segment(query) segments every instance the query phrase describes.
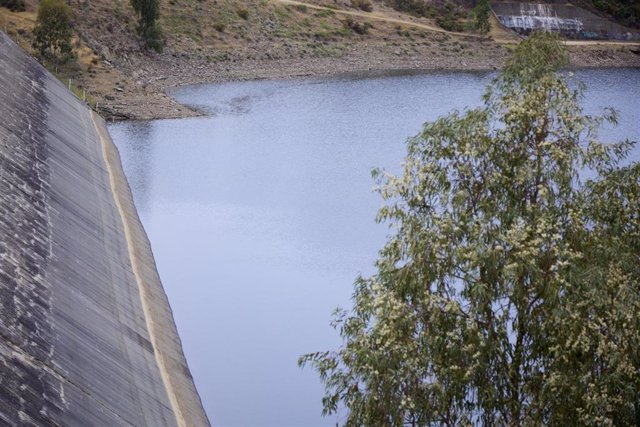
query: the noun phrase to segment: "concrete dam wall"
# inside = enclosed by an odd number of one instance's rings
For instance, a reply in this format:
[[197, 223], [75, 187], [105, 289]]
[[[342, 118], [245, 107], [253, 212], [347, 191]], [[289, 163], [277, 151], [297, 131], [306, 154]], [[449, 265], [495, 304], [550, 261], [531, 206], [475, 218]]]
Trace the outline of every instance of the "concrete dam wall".
[[116, 149], [109, 137], [102, 119], [92, 112], [56, 79], [5, 35], [0, 32], [0, 425], [79, 426], [205, 426], [209, 425], [187, 365], [168, 302], [157, 273], [148, 240], [138, 218]]
[[528, 35], [531, 31], [542, 30], [557, 32], [568, 38], [588, 40], [626, 40], [631, 41], [640, 40], [640, 31], [627, 28], [598, 16], [584, 9], [569, 4], [508, 2], [492, 2], [492, 8], [501, 24], [519, 34]]

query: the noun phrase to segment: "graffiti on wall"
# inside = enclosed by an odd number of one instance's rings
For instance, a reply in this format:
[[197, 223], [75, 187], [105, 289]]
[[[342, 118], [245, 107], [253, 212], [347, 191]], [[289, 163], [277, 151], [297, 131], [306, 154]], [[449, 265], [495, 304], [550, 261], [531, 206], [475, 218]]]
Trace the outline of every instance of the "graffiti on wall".
[[557, 32], [568, 38], [592, 40], [640, 40], [640, 33], [616, 24], [578, 7], [564, 4], [537, 4], [513, 2], [495, 2], [492, 6], [500, 22], [506, 27], [520, 34], [527, 35], [533, 31], [539, 31], [543, 30]]

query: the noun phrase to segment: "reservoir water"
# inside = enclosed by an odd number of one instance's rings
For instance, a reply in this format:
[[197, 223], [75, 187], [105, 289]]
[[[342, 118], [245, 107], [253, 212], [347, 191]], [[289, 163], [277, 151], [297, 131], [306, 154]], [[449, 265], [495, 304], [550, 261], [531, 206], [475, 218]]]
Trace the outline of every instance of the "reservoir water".
[[[468, 73], [434, 73], [276, 81], [265, 81], [194, 86], [172, 93], [179, 100], [212, 113], [204, 118], [113, 124], [109, 129], [118, 146], [141, 219], [150, 238], [162, 280], [170, 301], [189, 364], [208, 415], [215, 426], [334, 426], [345, 414], [321, 418], [322, 388], [314, 372], [296, 367], [297, 356], [307, 352], [334, 349], [339, 345], [338, 333], [328, 325], [335, 306], [349, 307], [353, 280], [358, 274], [371, 275], [375, 258], [385, 239], [387, 228], [373, 222], [381, 201], [372, 190], [371, 167], [383, 167], [393, 172], [399, 172], [406, 138], [419, 132], [422, 123], [451, 111], [477, 105], [491, 75]], [[613, 106], [620, 112], [620, 125], [602, 130], [604, 139], [640, 139], [640, 69], [578, 71], [577, 76], [587, 85], [586, 112], [595, 113], [602, 107]], [[632, 157], [640, 161], [638, 147]]]

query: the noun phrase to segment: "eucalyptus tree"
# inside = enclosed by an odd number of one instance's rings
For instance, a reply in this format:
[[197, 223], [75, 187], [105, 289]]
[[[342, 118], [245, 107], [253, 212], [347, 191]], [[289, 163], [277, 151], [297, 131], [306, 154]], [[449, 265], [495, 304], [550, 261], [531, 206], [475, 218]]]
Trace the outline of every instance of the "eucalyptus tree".
[[342, 405], [348, 412], [346, 426], [500, 425], [633, 425], [640, 421], [640, 165], [621, 166], [633, 144], [629, 141], [607, 144], [598, 141], [598, 128], [605, 122], [616, 122], [616, 112], [606, 109], [601, 116], [587, 116], [579, 105], [585, 88], [560, 70], [567, 62], [567, 53], [557, 38], [549, 34], [534, 34], [516, 48], [501, 74], [488, 86], [482, 107], [453, 113], [425, 125], [421, 133], [408, 141], [408, 152], [401, 177], [375, 170], [385, 204], [377, 219], [392, 224], [392, 235], [378, 257], [376, 275], [356, 279], [352, 311], [338, 310], [333, 321], [344, 341], [339, 350], [307, 354], [298, 363], [315, 367], [325, 387], [324, 414], [335, 413]]

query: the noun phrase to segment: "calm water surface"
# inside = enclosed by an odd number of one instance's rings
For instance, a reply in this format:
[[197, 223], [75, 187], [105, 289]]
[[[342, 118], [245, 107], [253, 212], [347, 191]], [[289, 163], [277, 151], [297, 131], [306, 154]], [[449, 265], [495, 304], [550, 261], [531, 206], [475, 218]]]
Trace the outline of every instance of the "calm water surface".
[[[190, 87], [173, 94], [182, 102], [195, 105], [212, 113], [208, 118], [115, 124], [109, 129], [120, 151], [141, 218], [151, 241], [162, 280], [169, 297], [190, 367], [205, 407], [215, 426], [332, 426], [345, 416], [320, 417], [322, 388], [314, 371], [297, 369], [296, 358], [303, 353], [337, 348], [339, 335], [329, 327], [330, 314], [337, 305], [349, 307], [353, 279], [359, 274], [371, 275], [377, 252], [385, 242], [386, 227], [373, 221], [381, 199], [372, 191], [371, 168], [378, 166], [397, 173], [404, 155], [404, 140], [420, 131], [421, 124], [457, 108], [477, 105], [491, 75], [464, 73], [374, 77], [356, 76], [316, 80], [268, 81]], [[592, 70], [577, 73], [588, 86], [586, 109], [593, 114], [606, 105], [620, 109], [620, 126], [603, 130], [606, 137], [640, 140], [640, 70]]]

